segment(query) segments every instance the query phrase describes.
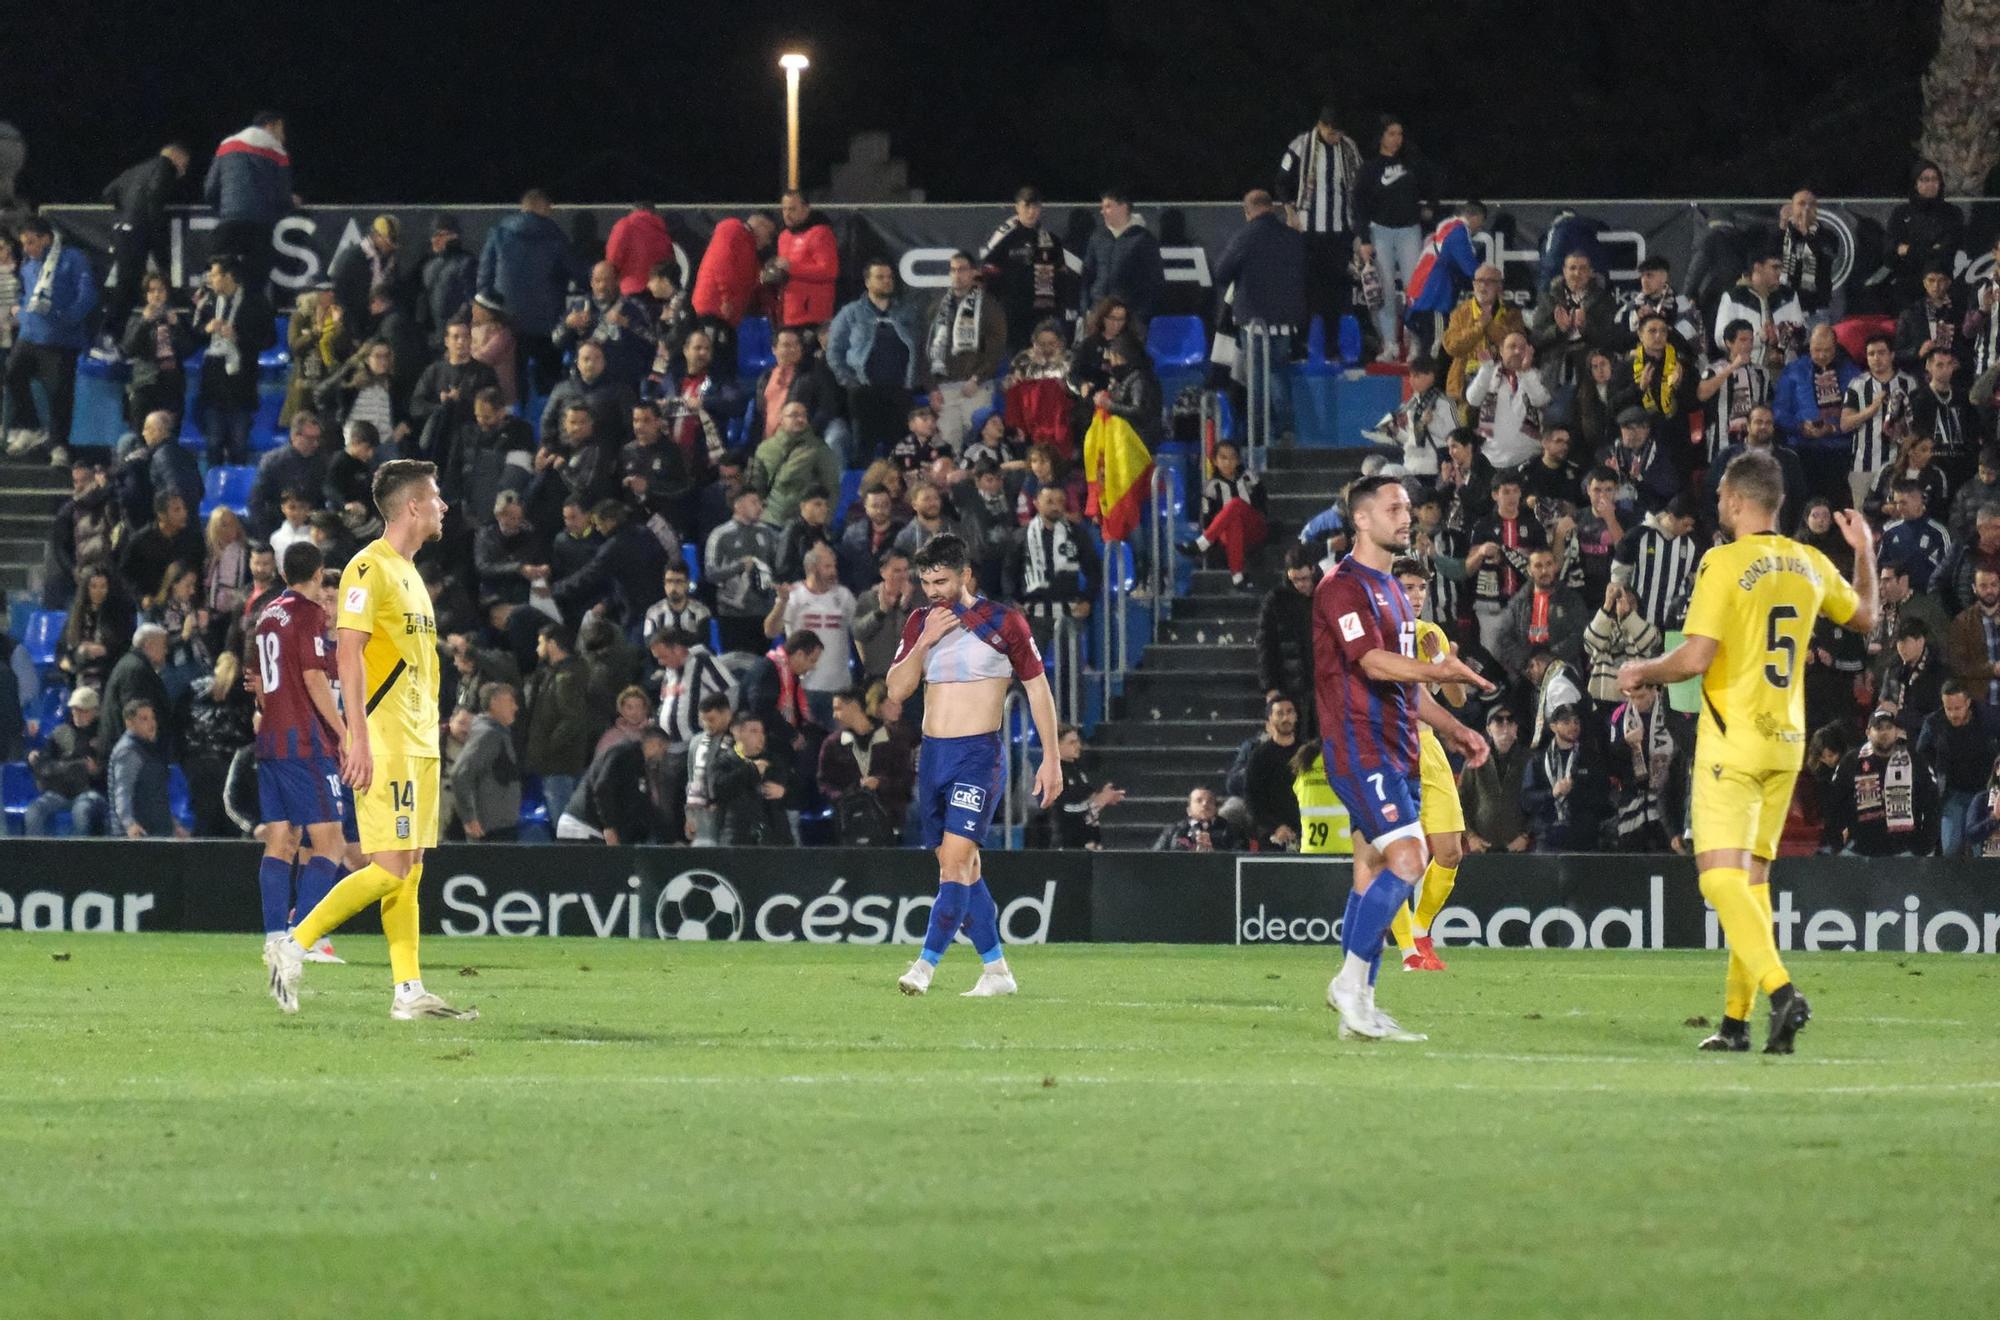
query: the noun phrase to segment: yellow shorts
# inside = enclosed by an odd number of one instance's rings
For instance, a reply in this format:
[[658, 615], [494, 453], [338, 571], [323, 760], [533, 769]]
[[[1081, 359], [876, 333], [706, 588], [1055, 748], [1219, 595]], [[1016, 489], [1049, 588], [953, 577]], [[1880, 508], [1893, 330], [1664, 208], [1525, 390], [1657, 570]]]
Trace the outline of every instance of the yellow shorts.
[[1465, 830], [1465, 820], [1456, 782], [1441, 743], [1427, 727], [1420, 731], [1420, 762], [1421, 796], [1419, 818], [1421, 828], [1426, 835], [1461, 833]]
[[357, 795], [356, 814], [360, 848], [364, 854], [436, 847], [438, 836], [438, 809], [441, 787], [439, 758], [385, 755], [375, 757], [371, 784], [365, 793]]
[[1691, 813], [1694, 852], [1748, 850], [1754, 857], [1769, 860], [1775, 858], [1798, 776], [1795, 770], [1738, 770], [1698, 758], [1693, 778]]

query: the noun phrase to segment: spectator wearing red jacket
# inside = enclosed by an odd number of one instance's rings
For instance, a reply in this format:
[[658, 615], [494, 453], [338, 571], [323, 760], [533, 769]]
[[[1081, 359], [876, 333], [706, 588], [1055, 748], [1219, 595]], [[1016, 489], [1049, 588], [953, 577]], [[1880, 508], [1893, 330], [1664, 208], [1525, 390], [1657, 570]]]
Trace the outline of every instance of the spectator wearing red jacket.
[[794, 189], [783, 194], [780, 211], [784, 227], [777, 237], [777, 254], [772, 263], [772, 273], [780, 282], [778, 327], [820, 328], [832, 319], [835, 308], [835, 287], [839, 266], [837, 243], [831, 225], [822, 214], [810, 208], [802, 191]]
[[766, 214], [756, 213], [743, 220], [728, 217], [719, 222], [712, 233], [698, 269], [692, 295], [692, 306], [697, 316], [719, 318], [734, 327], [760, 307], [762, 264], [760, 253], [772, 243], [778, 228]]
[[673, 260], [674, 244], [664, 221], [651, 202], [639, 202], [613, 225], [607, 239], [605, 259], [617, 269], [621, 295], [632, 296], [645, 290], [654, 265]]

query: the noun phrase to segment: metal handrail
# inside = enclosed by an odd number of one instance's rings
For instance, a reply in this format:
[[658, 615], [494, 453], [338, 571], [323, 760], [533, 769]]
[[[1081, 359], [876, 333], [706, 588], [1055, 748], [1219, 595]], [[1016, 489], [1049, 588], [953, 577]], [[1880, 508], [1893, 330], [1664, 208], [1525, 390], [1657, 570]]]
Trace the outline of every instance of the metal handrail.
[[1173, 580], [1166, 561], [1171, 539], [1169, 518], [1170, 488], [1167, 471], [1156, 465], [1153, 470], [1147, 507], [1147, 528], [1151, 552], [1148, 567], [1149, 600], [1153, 630], [1156, 634], [1166, 605], [1167, 589]]
[[1052, 648], [1058, 658], [1059, 674], [1059, 687], [1055, 694], [1059, 720], [1066, 723], [1078, 723], [1082, 708], [1081, 647], [1081, 628], [1064, 604], [1057, 604], [1052, 633]]
[[1271, 443], [1275, 412], [1272, 396], [1272, 337], [1269, 327], [1261, 322], [1253, 322], [1240, 328], [1245, 360], [1246, 409], [1245, 442], [1245, 461], [1250, 472], [1260, 475], [1264, 472]]

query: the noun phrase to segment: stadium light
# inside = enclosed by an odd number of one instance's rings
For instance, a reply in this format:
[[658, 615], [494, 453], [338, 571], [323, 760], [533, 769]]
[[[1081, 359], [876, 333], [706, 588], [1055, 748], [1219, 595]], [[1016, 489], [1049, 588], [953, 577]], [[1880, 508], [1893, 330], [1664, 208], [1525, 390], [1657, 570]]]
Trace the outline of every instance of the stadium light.
[[801, 73], [811, 65], [808, 56], [792, 50], [781, 55], [779, 63], [786, 76], [787, 163], [787, 188], [794, 189], [799, 188], [799, 93]]

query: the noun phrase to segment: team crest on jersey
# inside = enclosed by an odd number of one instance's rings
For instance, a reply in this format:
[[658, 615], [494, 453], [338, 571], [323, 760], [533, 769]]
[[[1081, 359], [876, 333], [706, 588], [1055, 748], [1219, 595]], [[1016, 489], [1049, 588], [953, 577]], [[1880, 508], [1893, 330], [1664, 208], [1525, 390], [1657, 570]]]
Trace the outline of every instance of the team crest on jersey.
[[1349, 612], [1339, 617], [1339, 625], [1343, 638], [1350, 641], [1357, 640], [1363, 635], [1364, 627], [1356, 612]]
[[410, 818], [405, 815], [398, 815], [396, 819], [395, 829], [396, 837], [401, 840], [406, 840], [410, 838], [411, 832]]
[[985, 790], [977, 785], [954, 783], [949, 800], [952, 808], [965, 810], [977, 813], [983, 811], [986, 799]]

